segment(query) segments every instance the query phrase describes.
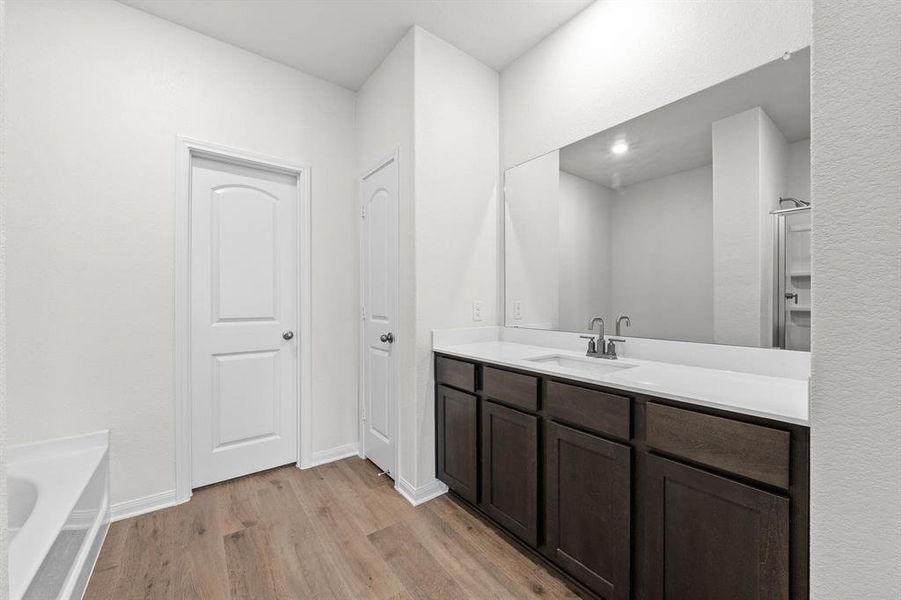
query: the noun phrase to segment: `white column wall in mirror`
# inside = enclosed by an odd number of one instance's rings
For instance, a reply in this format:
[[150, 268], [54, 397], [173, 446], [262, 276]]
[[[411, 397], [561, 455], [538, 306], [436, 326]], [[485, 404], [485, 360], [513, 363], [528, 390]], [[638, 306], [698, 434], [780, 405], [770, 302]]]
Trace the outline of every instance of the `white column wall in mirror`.
[[17, 2], [8, 4], [4, 70], [8, 221], [9, 345], [23, 350], [9, 354], [11, 444], [111, 429], [112, 503], [117, 504], [145, 498], [169, 499], [174, 486], [174, 265], [176, 137], [182, 135], [312, 165], [312, 307], [314, 452], [355, 444], [357, 383], [353, 368], [358, 322], [356, 244], [347, 242], [357, 228], [353, 92], [115, 2]]
[[507, 279], [506, 312], [508, 325], [547, 329], [559, 329], [559, 211], [559, 153], [554, 151], [508, 170], [504, 176], [506, 226], [505, 235]]

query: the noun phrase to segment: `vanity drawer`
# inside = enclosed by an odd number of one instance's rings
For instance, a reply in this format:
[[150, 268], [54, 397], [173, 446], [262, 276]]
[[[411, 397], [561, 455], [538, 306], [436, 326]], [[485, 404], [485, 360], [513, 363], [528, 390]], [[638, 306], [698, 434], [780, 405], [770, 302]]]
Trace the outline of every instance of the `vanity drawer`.
[[471, 392], [475, 392], [475, 365], [470, 363], [439, 356], [436, 361], [436, 381], [463, 390]]
[[538, 377], [503, 370], [485, 366], [483, 370], [483, 394], [488, 397], [530, 411], [536, 411], [538, 407]]
[[647, 407], [647, 444], [652, 448], [680, 457], [784, 489], [789, 489], [789, 468], [790, 432], [681, 409], [651, 402]]
[[551, 381], [546, 386], [545, 413], [552, 418], [569, 423], [582, 428], [606, 434], [623, 439], [629, 439], [631, 431], [631, 398], [557, 382]]

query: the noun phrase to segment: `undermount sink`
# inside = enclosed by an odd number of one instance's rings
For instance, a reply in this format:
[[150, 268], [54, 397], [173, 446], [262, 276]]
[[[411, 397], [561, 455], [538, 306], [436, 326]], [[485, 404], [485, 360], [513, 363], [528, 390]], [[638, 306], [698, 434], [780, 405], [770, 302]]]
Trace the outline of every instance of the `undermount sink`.
[[638, 366], [634, 364], [621, 362], [614, 360], [585, 357], [577, 357], [570, 355], [565, 355], [555, 354], [530, 358], [526, 358], [527, 361], [551, 367], [555, 367], [572, 371], [576, 371], [590, 375], [608, 375]]

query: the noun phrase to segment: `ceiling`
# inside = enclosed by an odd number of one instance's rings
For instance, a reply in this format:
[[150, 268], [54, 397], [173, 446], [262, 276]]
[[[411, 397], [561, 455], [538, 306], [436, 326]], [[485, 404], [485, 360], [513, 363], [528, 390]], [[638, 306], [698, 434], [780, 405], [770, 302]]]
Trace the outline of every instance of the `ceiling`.
[[[758, 106], [767, 113], [790, 143], [810, 137], [810, 51], [805, 49], [793, 54], [789, 60], [777, 60], [617, 126], [574, 143], [562, 149], [560, 155], [560, 169], [611, 188], [616, 188], [712, 164], [712, 122]], [[626, 140], [630, 149], [624, 154], [614, 155], [610, 148], [618, 140]]]
[[452, 44], [496, 70], [500, 70], [587, 6], [592, 0], [200, 0], [118, 0], [127, 5], [353, 90], [358, 89], [412, 25], [418, 25]]

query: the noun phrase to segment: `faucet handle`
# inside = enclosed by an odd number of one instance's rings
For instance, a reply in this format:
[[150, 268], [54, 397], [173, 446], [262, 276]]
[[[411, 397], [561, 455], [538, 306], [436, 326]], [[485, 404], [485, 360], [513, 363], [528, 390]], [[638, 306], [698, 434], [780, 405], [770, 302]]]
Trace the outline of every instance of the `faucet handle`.
[[596, 353], [597, 349], [595, 337], [592, 335], [580, 335], [580, 338], [589, 340], [588, 344], [588, 348], [587, 353]]

